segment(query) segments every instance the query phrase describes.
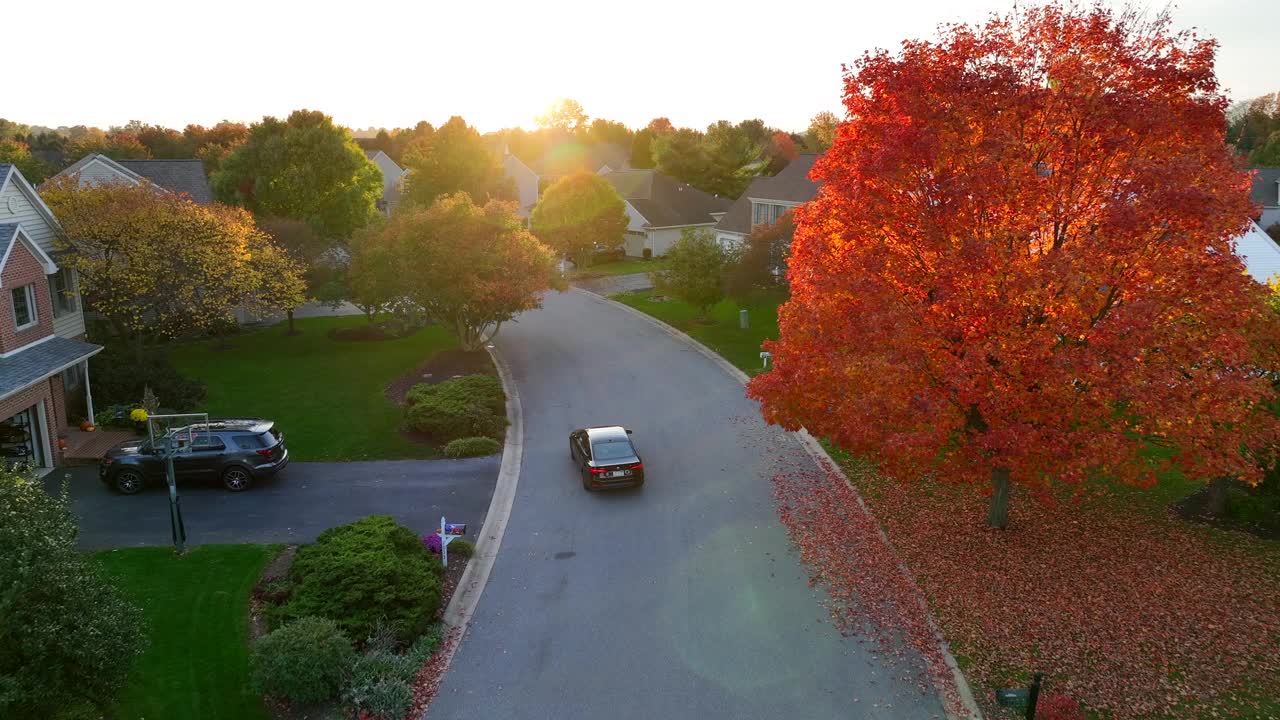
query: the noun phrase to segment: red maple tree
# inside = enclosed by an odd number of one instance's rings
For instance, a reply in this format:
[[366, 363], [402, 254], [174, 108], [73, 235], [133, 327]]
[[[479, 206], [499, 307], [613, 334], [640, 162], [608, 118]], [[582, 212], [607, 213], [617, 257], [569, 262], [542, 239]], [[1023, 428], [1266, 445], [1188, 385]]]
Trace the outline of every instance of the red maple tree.
[[879, 458], [888, 472], [904, 480], [931, 473], [944, 481], [993, 483], [990, 525], [1005, 527], [1010, 479], [1048, 497], [1055, 486], [1104, 477], [1140, 486], [1154, 483], [1158, 472], [1175, 466], [1198, 478], [1231, 474], [1253, 481], [1261, 475], [1248, 450], [1269, 447], [1279, 436], [1276, 418], [1256, 411], [1275, 396], [1265, 368], [1276, 367], [1277, 326], [1263, 287], [1248, 278], [1232, 244], [1250, 217], [1249, 176], [1235, 166], [1223, 138], [1225, 104], [1213, 71], [1216, 42], [1172, 31], [1167, 14], [1148, 20], [1132, 13], [1050, 4], [975, 26], [945, 26], [938, 41], [907, 41], [899, 54], [873, 51], [845, 70], [844, 101], [850, 118], [812, 175], [824, 184], [816, 200], [799, 209], [789, 272], [793, 297], [780, 310], [780, 339], [771, 345], [775, 366], [748, 386], [769, 421], [794, 429], [802, 426], [850, 451]]

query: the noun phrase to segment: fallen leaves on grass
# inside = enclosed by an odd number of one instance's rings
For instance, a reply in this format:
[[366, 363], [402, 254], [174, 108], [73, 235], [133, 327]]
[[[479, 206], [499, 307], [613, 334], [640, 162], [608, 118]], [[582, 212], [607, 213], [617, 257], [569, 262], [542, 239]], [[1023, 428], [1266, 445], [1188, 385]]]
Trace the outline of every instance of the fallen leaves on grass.
[[[1246, 536], [1187, 525], [1171, 517], [1153, 517], [1116, 501], [1042, 504], [1027, 497], [1016, 497], [1010, 529], [998, 532], [984, 527], [985, 498], [964, 489], [930, 484], [887, 482], [865, 468], [851, 468], [851, 479], [862, 490], [875, 517], [863, 511], [856, 495], [839, 477], [821, 473], [776, 478], [782, 517], [817, 580], [829, 588], [833, 616], [843, 628], [873, 627], [880, 637], [905, 636], [937, 670], [938, 654], [924, 614], [915, 610], [912, 580], [895, 570], [898, 556], [906, 562], [952, 648], [973, 663], [966, 671], [980, 700], [989, 701], [990, 688], [1025, 684], [1031, 671], [1045, 672], [1051, 689], [1116, 718], [1148, 716], [1197, 717], [1260, 711], [1262, 699], [1280, 697], [1280, 556], [1275, 547]], [[893, 551], [880, 543], [876, 519], [892, 541]]]

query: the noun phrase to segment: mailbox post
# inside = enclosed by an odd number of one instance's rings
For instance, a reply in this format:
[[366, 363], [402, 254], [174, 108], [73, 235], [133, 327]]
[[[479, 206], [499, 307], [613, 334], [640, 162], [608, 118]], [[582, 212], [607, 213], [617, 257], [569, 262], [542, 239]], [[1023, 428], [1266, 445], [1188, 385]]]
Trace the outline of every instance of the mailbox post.
[[441, 541], [441, 547], [442, 565], [447, 568], [448, 560], [447, 546], [453, 540], [465, 535], [467, 527], [465, 523], [446, 523], [445, 518], [442, 516], [440, 523], [439, 534]]
[[769, 363], [772, 357], [772, 353], [768, 351], [761, 351], [760, 356], [762, 360], [762, 369], [768, 369]]
[[1031, 685], [1026, 688], [1012, 688], [996, 690], [997, 704], [1004, 707], [1023, 708], [1025, 720], [1035, 720], [1036, 708], [1043, 678], [1043, 673], [1035, 673]]

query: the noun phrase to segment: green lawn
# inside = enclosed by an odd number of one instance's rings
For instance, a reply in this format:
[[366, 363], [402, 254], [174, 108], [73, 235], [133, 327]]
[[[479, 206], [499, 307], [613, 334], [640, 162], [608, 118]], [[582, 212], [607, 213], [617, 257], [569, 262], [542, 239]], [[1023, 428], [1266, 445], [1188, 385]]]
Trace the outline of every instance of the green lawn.
[[[672, 298], [659, 302], [650, 301], [651, 296], [659, 294], [655, 291], [614, 295], [613, 299], [640, 310], [673, 326], [701, 342], [750, 375], [758, 373], [763, 365], [760, 356], [762, 341], [777, 338], [777, 307], [786, 298], [781, 295], [773, 296], [742, 306], [728, 298], [712, 308], [706, 322], [698, 320], [699, 311], [687, 303]], [[749, 327], [745, 330], [739, 328], [739, 313], [741, 309], [748, 309]]]
[[660, 258], [649, 260], [628, 258], [623, 260], [595, 265], [570, 271], [569, 275], [570, 279], [577, 279], [658, 271], [665, 267], [666, 261]]
[[368, 322], [364, 317], [299, 319], [300, 335], [288, 336], [283, 324], [230, 338], [231, 349], [218, 350], [212, 341], [176, 346], [170, 356], [180, 372], [207, 382], [209, 390], [205, 410], [213, 415], [259, 416], [275, 420], [286, 437], [292, 460], [326, 461], [433, 457], [439, 454], [437, 448], [413, 442], [399, 434], [402, 410], [385, 398], [384, 390], [391, 382], [426, 361], [434, 353], [457, 345], [445, 328], [433, 325], [405, 338], [381, 341], [337, 341], [327, 337], [330, 329], [359, 326]]
[[248, 601], [253, 587], [263, 568], [279, 552], [280, 546], [254, 545], [213, 545], [200, 547], [180, 558], [169, 548], [133, 548], [102, 552], [95, 555], [110, 576], [143, 608], [148, 624], [149, 647], [134, 665], [113, 717], [117, 720], [150, 720], [162, 718], [183, 718], [187, 720], [265, 720], [268, 716], [259, 697], [249, 689], [249, 656], [247, 646]]

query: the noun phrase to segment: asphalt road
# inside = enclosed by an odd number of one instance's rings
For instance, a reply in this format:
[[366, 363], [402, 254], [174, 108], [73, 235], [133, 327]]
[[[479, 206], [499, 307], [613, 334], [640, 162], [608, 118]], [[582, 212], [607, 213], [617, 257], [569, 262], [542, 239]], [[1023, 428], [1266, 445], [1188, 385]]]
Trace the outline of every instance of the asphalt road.
[[[400, 523], [422, 534], [438, 526], [442, 512], [450, 522], [465, 522], [477, 531], [486, 516], [500, 461], [499, 456], [462, 460], [421, 460], [332, 463], [291, 463], [273, 479], [262, 481], [246, 492], [231, 493], [215, 485], [180, 485], [181, 508], [190, 545], [221, 543], [299, 543], [312, 541], [323, 530], [374, 514], [390, 514]], [[98, 480], [96, 467], [70, 467], [73, 508], [81, 522], [80, 546], [91, 549], [170, 544], [171, 540], [167, 487], [150, 488], [134, 496], [117, 495]], [[62, 469], [45, 477], [46, 487], [55, 488], [61, 483]]]
[[[524, 314], [503, 329], [496, 342], [510, 365], [522, 399], [526, 432], [521, 479], [504, 541], [470, 627], [427, 717], [431, 719], [741, 719], [928, 718], [942, 714], [937, 697], [922, 692], [906, 666], [888, 667], [874, 656], [875, 644], [844, 638], [833, 629], [777, 518], [770, 479], [776, 472], [813, 465], [793, 437], [765, 425], [737, 382], [703, 356], [631, 314], [579, 292], [548, 295], [544, 309]], [[577, 426], [619, 424], [630, 426], [646, 467], [647, 485], [640, 491], [585, 493], [568, 455], [568, 433]]]

